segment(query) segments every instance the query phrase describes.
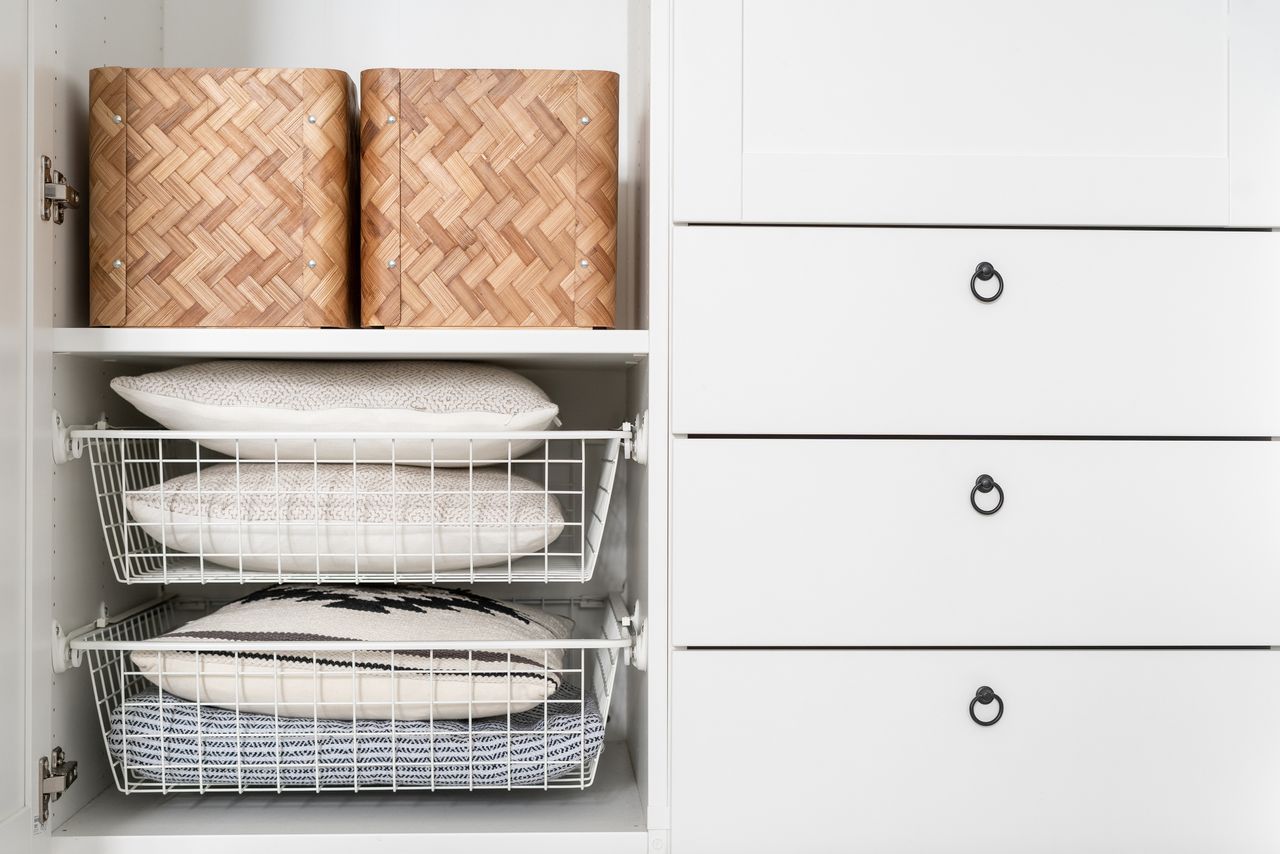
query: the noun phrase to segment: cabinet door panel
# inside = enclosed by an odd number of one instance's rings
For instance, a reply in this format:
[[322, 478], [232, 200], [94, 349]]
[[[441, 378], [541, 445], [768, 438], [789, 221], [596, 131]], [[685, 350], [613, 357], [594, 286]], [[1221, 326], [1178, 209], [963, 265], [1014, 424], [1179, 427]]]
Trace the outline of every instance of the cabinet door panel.
[[[1091, 0], [1062, 4], [999, 0], [848, 0], [693, 0], [676, 22], [675, 81], [677, 93], [703, 93], [677, 104], [675, 164], [688, 163], [689, 185], [676, 188], [676, 217], [682, 221], [1224, 226], [1275, 223], [1280, 217], [1280, 174], [1265, 149], [1280, 143], [1280, 108], [1263, 93], [1280, 85], [1280, 65], [1264, 44], [1280, 38], [1280, 13], [1258, 0]], [[740, 169], [740, 188], [709, 177]], [[715, 116], [715, 127], [698, 119]]]

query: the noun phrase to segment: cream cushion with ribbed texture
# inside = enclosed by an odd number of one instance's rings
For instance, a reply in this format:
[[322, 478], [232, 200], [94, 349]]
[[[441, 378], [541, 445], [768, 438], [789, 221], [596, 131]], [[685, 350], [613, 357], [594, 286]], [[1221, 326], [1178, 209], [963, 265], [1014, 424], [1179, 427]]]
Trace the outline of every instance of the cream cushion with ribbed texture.
[[[397, 462], [403, 464], [455, 466], [507, 460], [509, 453], [517, 457], [541, 446], [538, 440], [485, 440], [483, 433], [547, 430], [556, 422], [558, 408], [535, 383], [510, 370], [488, 364], [435, 361], [357, 362], [232, 360], [199, 363], [111, 381], [112, 388], [144, 414], [170, 430], [256, 432], [452, 432], [480, 434], [475, 440], [395, 441], [363, 440], [353, 446], [358, 459]], [[204, 447], [245, 460], [326, 461], [351, 460], [353, 441], [246, 439], [201, 441]]]
[[557, 497], [532, 480], [498, 468], [468, 470], [401, 467], [373, 464], [315, 466], [303, 463], [233, 465], [223, 463], [126, 494], [125, 503], [134, 521], [167, 550], [202, 556], [207, 563], [246, 570], [294, 573], [437, 572], [500, 565], [546, 548], [566, 527]]

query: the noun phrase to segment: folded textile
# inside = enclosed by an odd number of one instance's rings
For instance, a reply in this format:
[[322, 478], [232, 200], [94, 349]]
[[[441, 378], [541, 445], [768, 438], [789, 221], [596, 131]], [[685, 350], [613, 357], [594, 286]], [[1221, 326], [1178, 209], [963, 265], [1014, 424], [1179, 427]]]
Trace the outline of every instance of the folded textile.
[[374, 786], [499, 787], [536, 786], [581, 769], [595, 759], [603, 746], [604, 722], [592, 697], [583, 698], [576, 687], [564, 686], [544, 704], [522, 713], [473, 720], [401, 721], [301, 719], [231, 711], [190, 702], [150, 687], [128, 698], [111, 716], [107, 747], [131, 778], [163, 782], [169, 785], [272, 787], [323, 787]]

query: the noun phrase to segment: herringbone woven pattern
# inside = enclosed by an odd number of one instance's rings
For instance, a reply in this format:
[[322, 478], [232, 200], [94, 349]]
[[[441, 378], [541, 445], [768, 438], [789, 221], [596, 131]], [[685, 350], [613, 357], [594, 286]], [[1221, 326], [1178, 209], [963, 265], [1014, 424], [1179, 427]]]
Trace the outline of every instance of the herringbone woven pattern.
[[153, 326], [348, 326], [355, 320], [350, 253], [352, 110], [353, 88], [348, 77], [339, 71], [291, 69], [105, 69], [91, 71], [91, 322], [96, 325]]
[[102, 68], [90, 73], [90, 170], [89, 195], [91, 210], [89, 227], [90, 237], [90, 259], [91, 321], [93, 325], [122, 326], [126, 320], [126, 286], [123, 260], [126, 255], [126, 144], [123, 117], [126, 111], [126, 74], [122, 68]]
[[616, 282], [617, 137], [618, 75], [606, 72], [510, 70], [375, 70], [362, 74], [362, 324], [370, 326], [613, 326]]

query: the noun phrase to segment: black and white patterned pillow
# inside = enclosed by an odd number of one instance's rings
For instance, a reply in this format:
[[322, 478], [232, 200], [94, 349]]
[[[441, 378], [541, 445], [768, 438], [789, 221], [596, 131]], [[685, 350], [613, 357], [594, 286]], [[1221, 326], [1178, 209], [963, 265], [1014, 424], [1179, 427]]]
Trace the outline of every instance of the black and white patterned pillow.
[[160, 637], [184, 644], [295, 641], [322, 643], [336, 648], [292, 652], [176, 651], [136, 650], [130, 655], [137, 671], [165, 691], [185, 699], [245, 712], [345, 720], [393, 720], [464, 719], [517, 713], [536, 707], [560, 687], [565, 661], [562, 649], [361, 651], [352, 642], [423, 641], [553, 641], [568, 638], [573, 622], [542, 610], [491, 599], [468, 592], [417, 585], [302, 586], [277, 585], [252, 594]]

